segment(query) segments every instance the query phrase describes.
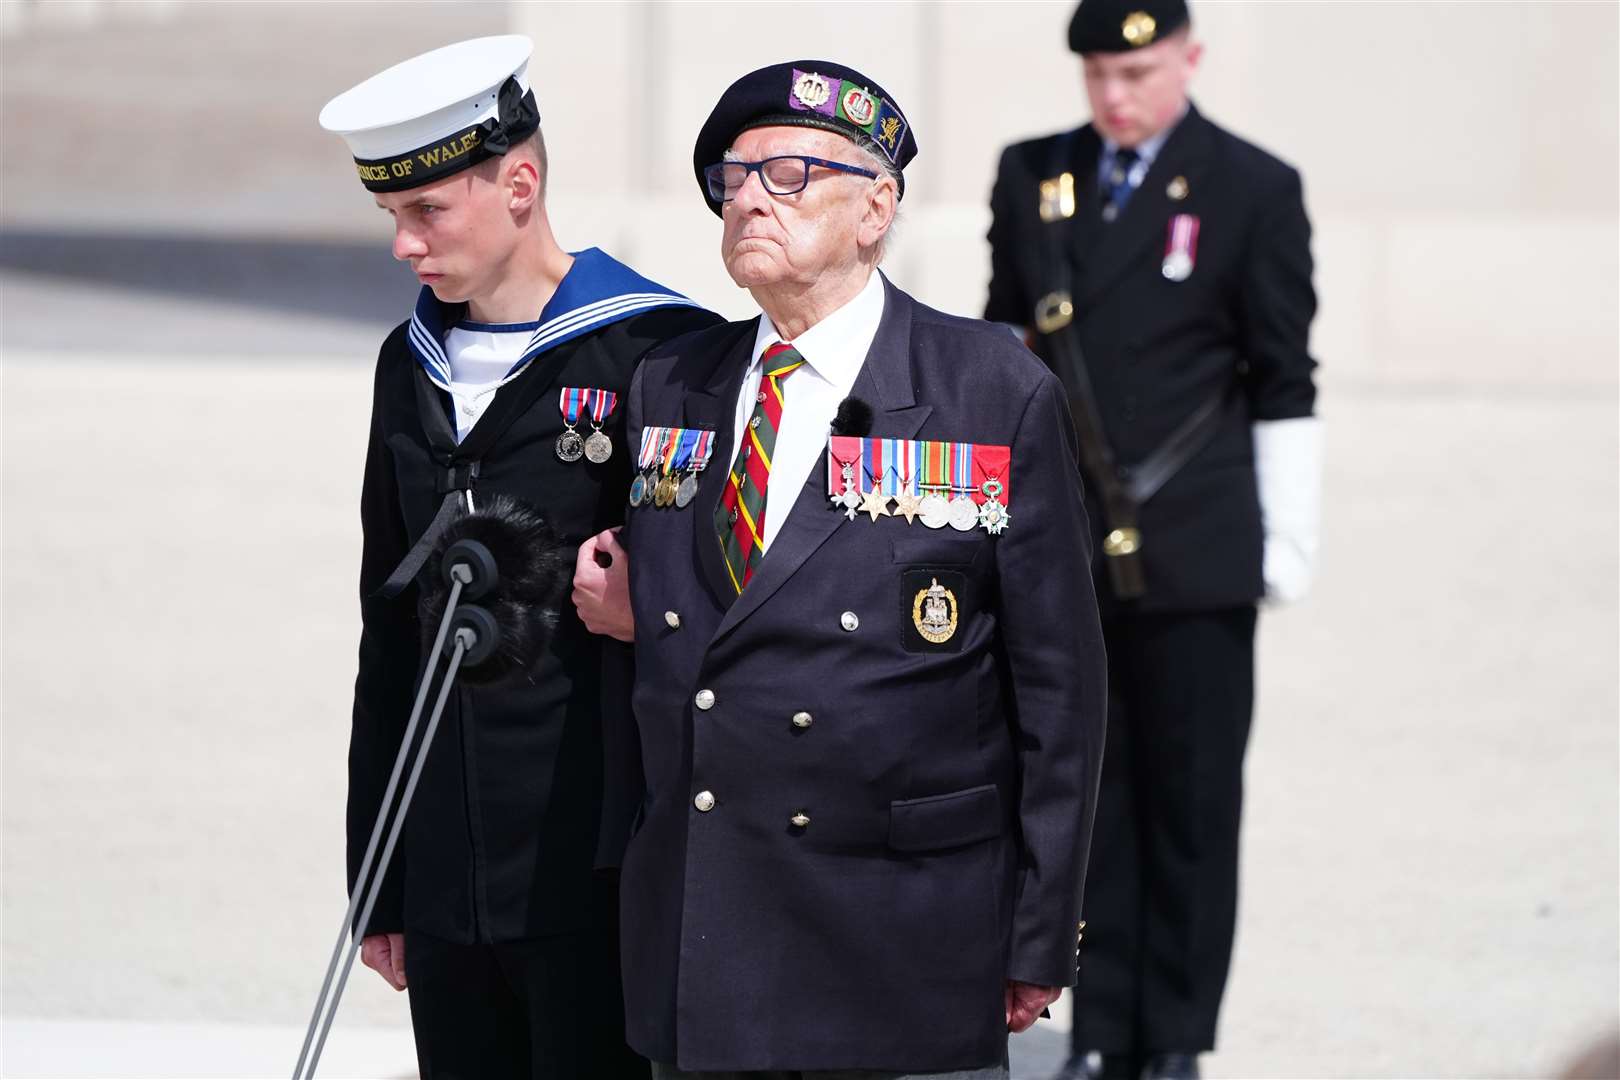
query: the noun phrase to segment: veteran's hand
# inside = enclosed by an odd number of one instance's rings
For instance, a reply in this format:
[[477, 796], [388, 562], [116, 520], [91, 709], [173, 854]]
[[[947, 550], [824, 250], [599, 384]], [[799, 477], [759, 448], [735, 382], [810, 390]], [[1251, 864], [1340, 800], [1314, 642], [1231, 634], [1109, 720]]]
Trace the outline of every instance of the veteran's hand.
[[626, 642], [633, 642], [635, 634], [628, 587], [628, 554], [618, 541], [619, 527], [601, 533], [582, 544], [577, 557], [572, 598], [581, 619], [588, 630]]
[[362, 942], [360, 956], [363, 964], [376, 971], [398, 992], [406, 989], [405, 951], [402, 933], [387, 933], [366, 936]]
[[1008, 979], [1005, 989], [1006, 1024], [1011, 1033], [1023, 1032], [1032, 1026], [1043, 1010], [1058, 999], [1062, 993], [1061, 988], [1043, 987]]

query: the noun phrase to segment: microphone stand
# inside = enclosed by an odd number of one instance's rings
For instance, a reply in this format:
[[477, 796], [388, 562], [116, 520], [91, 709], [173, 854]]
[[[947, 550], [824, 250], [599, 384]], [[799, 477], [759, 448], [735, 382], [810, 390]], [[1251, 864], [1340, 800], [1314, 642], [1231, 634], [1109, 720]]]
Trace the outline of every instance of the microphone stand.
[[[471, 604], [457, 605], [462, 596], [477, 600], [493, 590], [499, 579], [493, 557], [483, 543], [462, 539], [448, 548], [441, 566], [450, 588], [445, 607], [365, 853], [325, 973], [293, 1075], [293, 1080], [313, 1078], [354, 960], [360, 948], [409, 807], [457, 673], [463, 665], [471, 667], [489, 658], [499, 644], [499, 626], [487, 609]], [[447, 637], [453, 646], [440, 690], [375, 869], [371, 868], [408, 755]], [[363, 895], [365, 901], [357, 924], [353, 920]]]

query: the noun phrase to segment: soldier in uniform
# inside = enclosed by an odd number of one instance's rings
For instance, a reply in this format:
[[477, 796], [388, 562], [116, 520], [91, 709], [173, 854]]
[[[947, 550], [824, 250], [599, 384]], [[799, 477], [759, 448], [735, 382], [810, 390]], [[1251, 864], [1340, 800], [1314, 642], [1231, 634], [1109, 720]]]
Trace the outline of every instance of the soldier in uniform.
[[1094, 560], [1109, 660], [1108, 742], [1086, 912], [1088, 932], [1075, 993], [1073, 1055], [1061, 1077], [1195, 1077], [1198, 1053], [1213, 1047], [1235, 924], [1241, 770], [1253, 703], [1256, 601], [1293, 598], [1305, 590], [1315, 553], [1320, 449], [1308, 331], [1315, 307], [1308, 225], [1297, 171], [1208, 121], [1187, 99], [1187, 85], [1201, 57], [1183, 0], [1082, 0], [1069, 26], [1069, 47], [1080, 55], [1094, 120], [1082, 128], [1010, 146], [1001, 158], [992, 198], [992, 278], [986, 318], [1017, 325], [1064, 384], [1077, 426], [1094, 533], [1071, 558]]
[[697, 136], [693, 165], [701, 193], [723, 223], [721, 251], [731, 277], [760, 304], [761, 316], [692, 334], [657, 350], [638, 370], [629, 395], [629, 439], [641, 449], [625, 536], [636, 641], [635, 703], [648, 795], [623, 866], [624, 967], [629, 1039], [662, 1077], [780, 1075], [1005, 1077], [1008, 1030], [1023, 1030], [1073, 977], [1081, 886], [1102, 743], [1104, 662], [1090, 574], [1072, 555], [1089, 537], [1070, 421], [1059, 381], [1002, 329], [926, 308], [877, 272], [917, 142], [893, 94], [837, 62], [799, 60], [746, 74], [726, 91]]
[[[413, 313], [388, 336], [379, 353], [362, 494], [361, 637], [349, 761], [348, 844], [351, 889], [410, 710], [424, 656], [417, 577], [445, 524], [495, 495], [515, 496], [537, 507], [566, 542], [576, 544], [621, 521], [631, 471], [622, 402], [639, 359], [656, 343], [719, 320], [596, 249], [567, 253], [554, 240], [543, 199], [548, 164], [527, 72], [530, 39], [510, 36], [466, 41], [407, 60], [332, 100], [321, 113], [322, 126], [346, 138], [363, 184], [394, 221], [394, 256], [409, 263], [423, 285]], [[589, 633], [567, 610], [529, 682], [503, 689], [456, 688], [433, 744], [396, 854], [362, 945], [362, 960], [409, 997], [422, 1075], [450, 1077], [646, 1076], [646, 1065], [625, 1047], [618, 982], [615, 869], [640, 790], [628, 713], [605, 706], [603, 670], [629, 648]]]

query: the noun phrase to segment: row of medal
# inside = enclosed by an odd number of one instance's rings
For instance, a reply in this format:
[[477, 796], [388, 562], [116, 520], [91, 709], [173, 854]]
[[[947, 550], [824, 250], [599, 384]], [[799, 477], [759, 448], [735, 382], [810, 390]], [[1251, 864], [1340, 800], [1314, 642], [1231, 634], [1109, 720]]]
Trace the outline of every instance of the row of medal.
[[[561, 391], [559, 404], [565, 423], [565, 430], [558, 438], [556, 445], [556, 457], [567, 463], [578, 462], [582, 457], [595, 464], [601, 464], [610, 459], [613, 449], [611, 439], [603, 430], [603, 425], [616, 406], [617, 393], [606, 389], [564, 387]], [[593, 431], [587, 436], [580, 435], [576, 428], [582, 415], [589, 415]]]
[[874, 522], [881, 516], [904, 517], [908, 524], [918, 520], [929, 529], [950, 528], [965, 532], [979, 527], [996, 536], [1010, 527], [1009, 493], [1010, 450], [1008, 446], [842, 436], [830, 437], [828, 457], [828, 497], [851, 521], [860, 513], [867, 513]]
[[643, 428], [638, 458], [638, 472], [630, 487], [629, 502], [632, 507], [652, 506], [664, 509], [672, 505], [685, 509], [697, 495], [700, 475], [707, 466], [714, 450], [715, 431], [709, 430], [657, 427]]

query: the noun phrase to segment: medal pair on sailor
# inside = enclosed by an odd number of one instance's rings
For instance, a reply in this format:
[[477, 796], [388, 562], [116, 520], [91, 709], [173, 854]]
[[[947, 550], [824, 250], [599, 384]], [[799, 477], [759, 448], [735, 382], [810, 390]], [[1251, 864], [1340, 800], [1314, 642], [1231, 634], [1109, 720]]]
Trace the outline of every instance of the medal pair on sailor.
[[1008, 483], [1009, 447], [961, 443], [831, 436], [828, 451], [828, 498], [851, 520], [864, 511], [874, 523], [880, 516], [903, 516], [909, 525], [918, 520], [927, 528], [938, 529], [948, 526], [963, 533], [980, 526], [993, 536], [1003, 533], [1010, 524]]
[[711, 430], [657, 427], [643, 428], [638, 460], [638, 473], [630, 487], [629, 502], [632, 507], [686, 508], [696, 497], [700, 475], [707, 466], [713, 453], [715, 432]]
[[[556, 442], [556, 456], [564, 462], [573, 463], [584, 458], [595, 464], [605, 463], [612, 455], [612, 441], [601, 427], [616, 406], [617, 394], [605, 389], [564, 387], [560, 392], [559, 406], [565, 420], [565, 429]], [[587, 436], [581, 436], [576, 429], [581, 415], [589, 413], [593, 431]]]

